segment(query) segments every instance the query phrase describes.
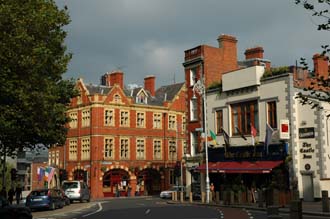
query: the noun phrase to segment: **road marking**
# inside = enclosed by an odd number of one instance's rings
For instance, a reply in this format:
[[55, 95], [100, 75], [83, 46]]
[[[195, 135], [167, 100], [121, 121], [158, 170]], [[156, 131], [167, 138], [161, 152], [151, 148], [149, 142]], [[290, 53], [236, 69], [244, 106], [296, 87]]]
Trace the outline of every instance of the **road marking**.
[[86, 217], [97, 213], [101, 211], [102, 211], [103, 207], [102, 209], [102, 206], [100, 202], [98, 202], [99, 209], [94, 212], [92, 212], [88, 214], [82, 216], [82, 217]]
[[149, 209], [147, 209], [145, 213], [145, 215], [149, 214], [151, 210]]

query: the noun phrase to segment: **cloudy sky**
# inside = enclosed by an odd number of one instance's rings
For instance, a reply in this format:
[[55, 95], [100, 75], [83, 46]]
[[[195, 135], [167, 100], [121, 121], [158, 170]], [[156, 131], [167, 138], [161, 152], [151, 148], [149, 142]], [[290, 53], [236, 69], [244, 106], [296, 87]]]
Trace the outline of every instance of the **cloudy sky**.
[[147, 75], [156, 75], [156, 88], [162, 85], [172, 84], [174, 81], [183, 83], [184, 73], [182, 64], [184, 59], [184, 51], [199, 45], [205, 44], [217, 47], [217, 39], [220, 34], [227, 34], [235, 36], [238, 40], [238, 48], [239, 60], [244, 59], [244, 49], [262, 45], [264, 49], [264, 58], [270, 59], [273, 66], [293, 65], [300, 57], [311, 59], [312, 55], [321, 50], [320, 45], [329, 44], [329, 32], [321, 32], [316, 30], [316, 24], [317, 20], [302, 8], [294, 4], [294, 0], [137, 0], [55, 0], [61, 9], [64, 5], [68, 5], [71, 22], [66, 28], [68, 35], [66, 42], [69, 52], [73, 53], [73, 58], [64, 77], [69, 78], [83, 78], [85, 83], [99, 84], [100, 76], [107, 72], [117, 69], [124, 71], [124, 84], [143, 84], [143, 78]]

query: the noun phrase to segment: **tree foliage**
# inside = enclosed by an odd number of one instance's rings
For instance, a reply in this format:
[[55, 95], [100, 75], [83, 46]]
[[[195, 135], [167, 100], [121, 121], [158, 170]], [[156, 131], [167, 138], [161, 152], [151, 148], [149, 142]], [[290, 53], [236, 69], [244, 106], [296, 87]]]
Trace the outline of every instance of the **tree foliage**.
[[0, 0], [0, 122], [0, 142], [2, 149], [6, 148], [8, 156], [23, 147], [32, 148], [40, 144], [47, 146], [64, 143], [67, 130], [64, 125], [68, 122], [65, 112], [71, 98], [76, 95], [73, 80], [63, 80], [62, 75], [66, 72], [71, 56], [64, 44], [66, 33], [62, 28], [70, 22], [67, 8], [59, 9], [53, 0]]
[[[313, 18], [313, 22], [314, 22], [316, 26], [318, 31], [325, 31], [326, 34], [330, 29], [330, 0], [295, 0], [296, 4], [301, 6], [309, 12]], [[330, 79], [327, 77], [321, 76], [319, 77], [315, 77], [310, 86], [303, 90], [308, 91], [308, 96], [304, 93], [300, 92], [297, 97], [302, 104], [309, 104], [312, 108], [316, 108], [321, 109], [320, 105], [312, 99], [319, 99], [330, 103]], [[321, 45], [321, 51], [319, 54], [323, 59], [329, 63], [330, 49], [329, 45]], [[305, 58], [301, 58], [300, 63], [306, 71], [309, 67]], [[310, 70], [311, 74], [315, 76], [315, 70]], [[328, 75], [330, 73], [328, 69]]]

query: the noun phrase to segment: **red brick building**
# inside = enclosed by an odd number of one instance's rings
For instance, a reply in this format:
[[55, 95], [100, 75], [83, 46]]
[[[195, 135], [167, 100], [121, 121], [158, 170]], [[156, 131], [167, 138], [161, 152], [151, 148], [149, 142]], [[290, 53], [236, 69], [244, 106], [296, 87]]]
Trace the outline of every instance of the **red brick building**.
[[[147, 76], [144, 80], [144, 87], [133, 88], [129, 89], [124, 86], [124, 73], [120, 71], [115, 71], [102, 76], [100, 85], [85, 84], [81, 79], [78, 80], [76, 86], [80, 93], [79, 97], [73, 98], [67, 113], [71, 120], [67, 137], [63, 152], [60, 156], [59, 166], [63, 166], [67, 171], [69, 181], [77, 179], [86, 181], [91, 188], [92, 198], [98, 197], [115, 196], [117, 188], [121, 195], [127, 195], [128, 191], [132, 196], [136, 191], [141, 194], [156, 194], [176, 183], [178, 179], [174, 174], [176, 163], [182, 159], [186, 145], [186, 120], [185, 116], [186, 108], [185, 102], [186, 94], [186, 88], [184, 82], [161, 87], [155, 91], [155, 76]], [[50, 154], [58, 149], [52, 147]]]

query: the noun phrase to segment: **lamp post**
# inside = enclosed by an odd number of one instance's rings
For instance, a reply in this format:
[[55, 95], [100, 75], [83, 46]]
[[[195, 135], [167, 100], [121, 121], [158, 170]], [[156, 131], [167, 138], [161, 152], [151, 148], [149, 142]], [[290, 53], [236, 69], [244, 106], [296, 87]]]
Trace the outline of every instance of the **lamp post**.
[[193, 91], [199, 93], [201, 98], [203, 99], [203, 112], [204, 122], [204, 126], [203, 131], [204, 129], [205, 147], [205, 151], [206, 173], [206, 203], [209, 203], [210, 185], [209, 175], [208, 160], [208, 150], [207, 131], [206, 112], [206, 91], [205, 86], [201, 80], [200, 78], [193, 86]]

